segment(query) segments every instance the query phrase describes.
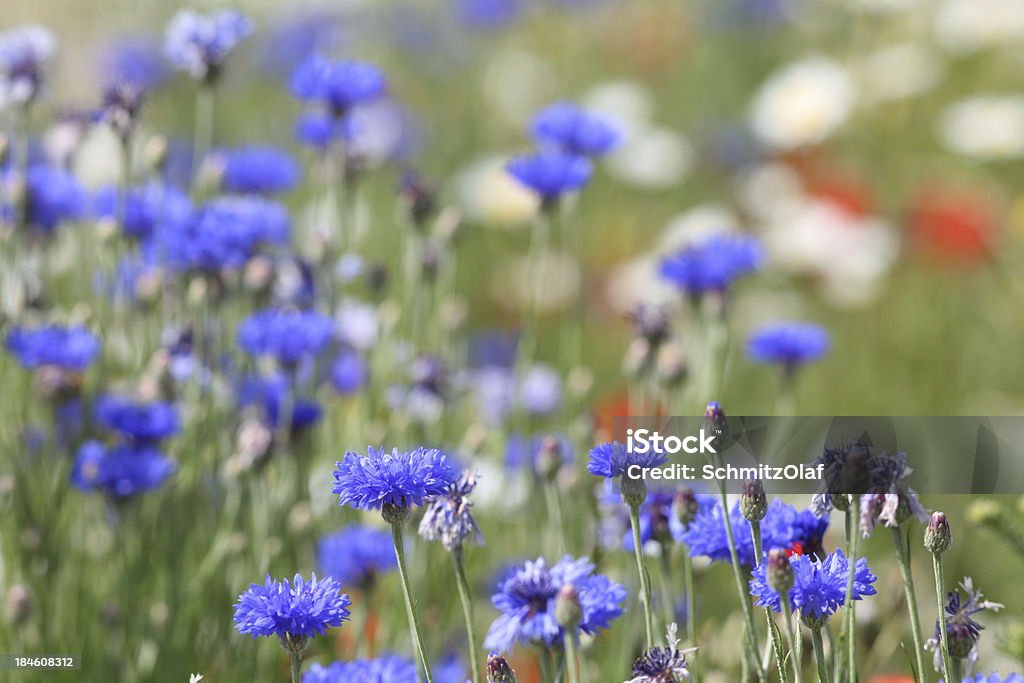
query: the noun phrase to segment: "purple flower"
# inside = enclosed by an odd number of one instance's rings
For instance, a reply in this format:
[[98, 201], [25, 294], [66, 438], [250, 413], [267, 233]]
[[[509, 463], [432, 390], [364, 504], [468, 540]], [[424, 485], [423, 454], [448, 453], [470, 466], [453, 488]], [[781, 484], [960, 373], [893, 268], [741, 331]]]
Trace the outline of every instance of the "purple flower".
[[303, 359], [315, 356], [327, 347], [334, 335], [334, 326], [330, 318], [315, 311], [269, 309], [252, 314], [243, 321], [238, 330], [238, 342], [242, 349], [254, 356], [272, 356], [284, 365], [293, 366]]
[[690, 677], [685, 655], [693, 650], [679, 650], [679, 642], [676, 636], [676, 624], [672, 623], [668, 628], [667, 641], [667, 647], [654, 646], [647, 650], [634, 661], [632, 668], [632, 678], [625, 683], [673, 683], [680, 682]]
[[444, 453], [435, 449], [417, 448], [408, 452], [402, 452], [395, 448], [390, 454], [383, 450], [369, 447], [365, 456], [348, 451], [341, 462], [336, 463], [332, 492], [340, 496], [339, 504], [362, 509], [379, 509], [386, 505], [403, 508], [422, 504], [427, 497], [445, 494], [458, 475]]
[[[977, 644], [984, 627], [973, 619], [975, 615], [988, 609], [999, 611], [1003, 605], [985, 599], [982, 593], [974, 589], [972, 577], [965, 577], [957, 590], [948, 592], [943, 616], [945, 620], [950, 656], [957, 659], [966, 659], [971, 663], [977, 660]], [[926, 641], [925, 649], [934, 650], [934, 664], [936, 671], [942, 671], [941, 634], [939, 623], [937, 619], [933, 636]]]
[[[163, 226], [168, 225], [170, 230], [183, 224], [189, 217], [191, 210], [191, 205], [188, 197], [175, 188], [156, 182], [151, 182], [139, 187], [131, 188], [126, 195], [123, 217], [120, 226], [126, 236], [138, 240], [147, 240]], [[99, 216], [109, 219], [116, 219], [120, 212], [119, 190], [115, 187], [109, 187], [100, 191], [94, 201], [95, 211]]]
[[317, 565], [325, 574], [334, 578], [344, 584], [357, 586], [364, 590], [369, 589], [380, 574], [392, 571], [397, 567], [397, 559], [391, 544], [391, 536], [389, 532], [362, 525], [351, 525], [322, 538], [317, 546]]
[[52, 366], [67, 370], [82, 371], [92, 363], [100, 351], [100, 341], [84, 326], [63, 327], [54, 325], [48, 325], [34, 329], [13, 328], [7, 336], [5, 346], [25, 368], [34, 369], [45, 366]]
[[469, 497], [477, 483], [477, 472], [465, 469], [457, 480], [452, 483], [444, 494], [433, 497], [428, 501], [427, 508], [419, 527], [419, 534], [427, 541], [439, 541], [449, 551], [461, 546], [466, 539], [482, 544], [482, 534], [472, 513], [472, 502]]
[[[794, 584], [788, 594], [791, 606], [800, 613], [805, 622], [820, 625], [845, 604], [849, 569], [849, 563], [842, 551], [838, 549], [823, 559], [802, 555], [793, 556], [790, 561], [794, 576]], [[762, 563], [754, 570], [750, 585], [750, 594], [757, 598], [756, 605], [782, 612], [781, 596], [769, 585], [767, 574], [767, 563]], [[873, 585], [877, 578], [869, 569], [866, 558], [859, 558], [855, 564], [853, 599], [858, 600], [877, 593]]]
[[152, 402], [137, 402], [121, 397], [110, 395], [104, 395], [97, 400], [94, 410], [97, 421], [104, 427], [114, 430], [136, 442], [143, 443], [152, 443], [177, 434], [181, 427], [178, 411], [173, 404], [158, 401]]
[[347, 112], [354, 106], [374, 101], [385, 94], [387, 86], [385, 75], [373, 64], [355, 61], [345, 61], [333, 62], [319, 56], [312, 56], [298, 66], [291, 77], [291, 91], [299, 100], [319, 102], [327, 106], [337, 117]]
[[[966, 677], [962, 679], [963, 683], [1024, 683], [1024, 677], [1015, 673], [1010, 674], [1004, 678], [1000, 675], [996, 673], [992, 673], [985, 675], [980, 673], [970, 677]], [[944, 683], [944, 679], [940, 679], [939, 683]]]
[[541, 151], [512, 159], [507, 165], [507, 170], [520, 184], [536, 193], [545, 205], [552, 205], [564, 194], [580, 190], [586, 185], [592, 174], [592, 163], [585, 157], [554, 151]]
[[356, 681], [363, 683], [419, 683], [418, 669], [414, 663], [396, 655], [386, 654], [374, 659], [359, 659], [344, 662], [337, 661], [325, 666], [315, 663], [302, 676], [302, 683], [349, 683]]
[[252, 25], [248, 18], [236, 10], [229, 9], [202, 15], [190, 10], [181, 10], [172, 19], [167, 28], [165, 38], [165, 53], [169, 61], [178, 69], [186, 72], [194, 78], [212, 81], [218, 76], [223, 62], [236, 45], [252, 32]]
[[282, 406], [289, 405], [291, 411], [289, 428], [294, 431], [311, 427], [322, 417], [322, 409], [315, 401], [292, 395], [295, 390], [285, 373], [279, 372], [264, 376], [253, 375], [244, 378], [238, 388], [238, 404], [241, 409], [250, 406], [261, 406], [265, 423], [272, 429], [277, 429], [280, 424]]
[[324, 634], [328, 628], [339, 626], [348, 619], [350, 602], [348, 595], [340, 593], [340, 584], [332, 578], [317, 579], [315, 572], [309, 582], [297, 573], [291, 583], [286, 579], [276, 582], [268, 575], [263, 585], [251, 584], [249, 589], [240, 595], [234, 607], [234, 622], [239, 633], [258, 637], [276, 635], [285, 643], [302, 642], [311, 637]]
[[221, 176], [221, 186], [226, 192], [245, 193], [270, 194], [287, 191], [294, 187], [300, 177], [300, 171], [298, 166], [289, 154], [277, 148], [269, 146], [254, 145], [224, 152], [223, 170]]
[[359, 355], [351, 351], [343, 351], [334, 361], [331, 367], [330, 374], [331, 384], [340, 395], [350, 395], [356, 393], [367, 383], [367, 365]]
[[26, 25], [6, 30], [0, 34], [0, 108], [9, 103], [18, 106], [24, 106], [35, 99], [42, 87], [45, 68], [56, 50], [56, 43], [51, 33], [40, 25]]
[[64, 169], [44, 164], [37, 164], [30, 167], [27, 173], [25, 217], [28, 224], [35, 226], [50, 234], [60, 223], [84, 218], [88, 208], [88, 196], [73, 175]]
[[175, 463], [157, 450], [149, 445], [119, 445], [108, 449], [96, 441], [87, 441], [77, 452], [71, 475], [71, 483], [75, 488], [85, 491], [100, 491], [115, 499], [123, 499], [158, 488], [176, 471]]
[[747, 354], [755, 362], [780, 364], [789, 374], [803, 364], [822, 358], [828, 350], [830, 345], [829, 335], [825, 329], [817, 325], [806, 323], [779, 323], [760, 328], [750, 335], [747, 345]]
[[603, 116], [588, 112], [572, 102], [559, 102], [546, 107], [534, 117], [531, 126], [532, 135], [539, 143], [549, 145], [573, 155], [594, 157], [604, 155], [611, 151], [622, 142], [622, 132], [613, 122]]
[[157, 43], [145, 37], [136, 37], [119, 40], [110, 45], [103, 51], [99, 66], [101, 80], [108, 88], [116, 86], [125, 86], [139, 93], [149, 92], [160, 86], [167, 79], [167, 66], [162, 57]]
[[626, 476], [629, 468], [635, 465], [643, 469], [658, 467], [668, 461], [664, 453], [649, 449], [645, 452], [631, 451], [618, 441], [597, 445], [590, 452], [590, 459], [587, 469], [592, 474], [610, 479]]
[[483, 647], [499, 651], [509, 651], [517, 641], [523, 645], [540, 644], [549, 647], [561, 642], [563, 631], [555, 618], [555, 601], [560, 589], [566, 585], [572, 585], [576, 590], [582, 610], [582, 618], [578, 628], [583, 632], [591, 635], [610, 627], [612, 621], [625, 612], [622, 604], [626, 597], [626, 589], [604, 576], [594, 573], [595, 566], [587, 559], [567, 556], [549, 568], [542, 557], [512, 569], [492, 597], [492, 604], [502, 613], [490, 626]]
[[664, 259], [659, 266], [659, 273], [662, 278], [692, 297], [699, 297], [708, 292], [721, 293], [727, 292], [735, 280], [759, 269], [763, 260], [763, 248], [760, 241], [754, 237], [734, 235], [717, 235], [699, 244], [689, 246], [677, 253]]

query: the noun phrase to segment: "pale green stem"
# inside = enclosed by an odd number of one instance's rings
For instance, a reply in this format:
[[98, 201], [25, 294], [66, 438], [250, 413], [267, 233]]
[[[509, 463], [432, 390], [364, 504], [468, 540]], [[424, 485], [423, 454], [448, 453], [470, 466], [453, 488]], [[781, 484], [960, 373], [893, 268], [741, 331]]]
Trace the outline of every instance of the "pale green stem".
[[[765, 612], [767, 620], [768, 635], [776, 662], [781, 683], [788, 683], [788, 678], [785, 667], [785, 653], [782, 645], [781, 636], [776, 624], [770, 607], [766, 607]], [[750, 524], [755, 556], [755, 568], [760, 566], [763, 551], [760, 520], [750, 520]], [[788, 601], [788, 596], [780, 596], [783, 600]]]
[[471, 594], [466, 576], [461, 545], [457, 545], [452, 550], [451, 554], [466, 626], [470, 662], [473, 683], [480, 683], [480, 675], [481, 669], [475, 631]]
[[[687, 636], [691, 647], [697, 647], [697, 632], [695, 591], [693, 570], [688, 548], [683, 547], [683, 567], [685, 586], [685, 597], [687, 608]], [[701, 678], [697, 658], [693, 659], [690, 666], [691, 674], [695, 683], [700, 683]]]
[[851, 495], [849, 505], [846, 511], [846, 527], [848, 546], [848, 560], [849, 564], [848, 577], [845, 599], [845, 617], [846, 665], [848, 672], [848, 683], [857, 683], [856, 656], [855, 607], [855, 601], [853, 600], [859, 532], [857, 521], [858, 499]]
[[392, 535], [407, 614], [409, 620], [415, 647], [418, 652], [425, 678], [427, 683], [433, 683], [434, 679], [431, 670], [427, 653], [423, 642], [422, 631], [412, 595], [405, 558], [402, 528], [400, 524], [392, 524]]
[[209, 152], [212, 144], [215, 100], [214, 86], [209, 84], [201, 84], [198, 88], [196, 94], [196, 113], [193, 146], [192, 174], [193, 191], [198, 188], [198, 179], [202, 163]]
[[940, 644], [943, 667], [943, 679], [948, 683], [954, 682], [958, 683], [961, 679], [956, 676], [956, 672], [952, 666], [949, 648], [945, 612], [944, 570], [941, 555], [933, 552], [932, 556], [935, 581], [938, 616], [938, 621], [940, 632]]
[[628, 505], [633, 537], [635, 556], [640, 579], [641, 590], [640, 597], [645, 619], [646, 648], [650, 649], [654, 643], [654, 623], [651, 605], [651, 592], [650, 577], [646, 565], [640, 531], [639, 505]]
[[577, 661], [577, 646], [576, 642], [575, 629], [565, 631], [564, 637], [565, 657], [567, 672], [567, 683], [581, 683], [579, 669], [579, 665]]
[[797, 627], [797, 632], [794, 633], [793, 617], [788, 594], [780, 597], [783, 610], [783, 614], [786, 627], [785, 633], [792, 656], [792, 661], [795, 683], [802, 683], [802, 637]]
[[659, 573], [659, 591], [661, 594], [661, 600], [664, 613], [664, 625], [666, 629], [675, 621], [673, 605], [670, 587], [672, 569], [671, 554], [671, 545], [668, 543], [660, 543], [660, 550], [661, 570]]
[[292, 683], [301, 683], [301, 667], [302, 655], [298, 652], [290, 652], [290, 666]]
[[527, 267], [527, 311], [526, 326], [519, 347], [517, 370], [520, 374], [533, 359], [536, 352], [538, 332], [539, 302], [542, 296], [542, 286], [540, 275], [540, 263], [548, 244], [550, 228], [550, 218], [547, 212], [542, 211], [535, 220], [531, 231]]
[[557, 546], [556, 550], [559, 556], [563, 555], [567, 550], [567, 545], [563, 515], [560, 498], [558, 492], [556, 483], [553, 478], [549, 478], [544, 481], [543, 486], [548, 513], [550, 517], [551, 524], [553, 524], [557, 531], [555, 535]]
[[826, 663], [822, 638], [821, 631], [821, 627], [817, 628], [811, 628], [813, 646], [818, 670], [819, 683], [829, 683], [829, 678]]
[[541, 683], [556, 683], [552, 663], [552, 654], [548, 648], [542, 648], [538, 655], [540, 669]]
[[918, 669], [916, 678], [923, 683], [925, 675], [925, 668], [922, 631], [918, 611], [916, 593], [913, 578], [908, 539], [904, 535], [901, 529], [897, 527], [892, 529], [893, 538], [897, 551], [907, 604], [908, 615], [910, 620], [915, 652], [915, 661]]

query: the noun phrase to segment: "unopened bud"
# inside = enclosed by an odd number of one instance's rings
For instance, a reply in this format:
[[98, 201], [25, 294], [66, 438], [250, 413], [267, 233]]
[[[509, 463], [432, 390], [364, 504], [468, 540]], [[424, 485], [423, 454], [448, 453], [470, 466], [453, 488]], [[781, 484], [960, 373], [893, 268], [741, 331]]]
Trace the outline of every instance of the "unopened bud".
[[621, 496], [624, 503], [631, 508], [638, 507], [643, 504], [647, 497], [647, 488], [645, 480], [642, 476], [635, 478], [630, 477], [627, 473], [622, 476], [620, 486]]
[[725, 450], [725, 446], [723, 442], [727, 440], [730, 435], [729, 428], [725, 412], [721, 406], [717, 401], [712, 401], [707, 404], [704, 416], [705, 430], [714, 436], [714, 444], [716, 452], [721, 452]]
[[667, 387], [675, 387], [686, 379], [688, 370], [685, 353], [679, 345], [672, 343], [663, 343], [658, 348], [656, 363], [656, 373], [661, 384]]
[[410, 508], [406, 506], [402, 506], [392, 503], [384, 503], [382, 506], [382, 515], [384, 520], [393, 526], [400, 526], [407, 520], [411, 512]]
[[19, 626], [25, 623], [32, 614], [33, 602], [31, 594], [28, 588], [23, 585], [14, 585], [8, 591], [4, 603], [4, 615], [9, 624], [13, 626]]
[[640, 338], [635, 338], [630, 343], [627, 349], [622, 362], [622, 368], [623, 372], [628, 378], [633, 379], [643, 376], [650, 367], [652, 357], [650, 344], [646, 339]]
[[488, 683], [516, 683], [516, 676], [508, 662], [504, 657], [492, 652], [489, 656], [487, 662], [487, 679]]
[[769, 551], [767, 562], [767, 579], [770, 587], [774, 590], [781, 596], [786, 596], [794, 583], [794, 572], [787, 554], [785, 550], [777, 548]]
[[699, 509], [699, 502], [695, 494], [691, 488], [687, 487], [682, 487], [677, 490], [673, 502], [673, 513], [678, 522], [684, 527], [688, 527], [695, 517]]
[[947, 551], [952, 546], [952, 536], [949, 524], [946, 515], [942, 512], [936, 511], [931, 516], [925, 530], [924, 539], [925, 548], [935, 555], [939, 555]]
[[560, 589], [557, 595], [555, 605], [555, 617], [559, 625], [566, 629], [572, 630], [578, 626], [582, 619], [583, 614], [577, 590], [572, 584], [565, 584]]
[[752, 479], [744, 481], [742, 494], [740, 500], [740, 509], [744, 518], [749, 521], [759, 521], [763, 519], [767, 512], [768, 503], [763, 484], [760, 479]]
[[561, 449], [561, 444], [557, 436], [551, 435], [546, 435], [541, 439], [536, 456], [536, 469], [539, 476], [544, 480], [549, 481], [553, 479], [563, 464], [563, 459]]

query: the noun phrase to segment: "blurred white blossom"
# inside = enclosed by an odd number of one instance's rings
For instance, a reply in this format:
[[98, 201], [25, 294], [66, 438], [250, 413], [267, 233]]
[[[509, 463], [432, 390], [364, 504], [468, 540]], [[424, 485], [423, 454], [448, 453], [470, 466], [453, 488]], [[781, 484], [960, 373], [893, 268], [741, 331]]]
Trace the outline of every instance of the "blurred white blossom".
[[971, 157], [984, 160], [994, 160], [1024, 157], [1024, 96], [1007, 95], [1003, 96], [987, 96], [968, 99], [952, 105], [945, 110], [940, 119], [939, 132], [944, 144], [952, 151]]
[[826, 57], [815, 56], [787, 65], [772, 75], [756, 95], [750, 114], [750, 124], [755, 135], [763, 144], [780, 151], [788, 151], [822, 142], [847, 120], [855, 100], [854, 84], [847, 70]]
[[901, 43], [884, 47], [867, 55], [860, 60], [857, 67], [858, 85], [864, 99], [870, 102], [881, 102], [897, 100], [916, 96], [928, 91], [940, 81], [944, 70], [943, 64], [936, 55], [921, 45], [913, 43]]
[[987, 48], [1018, 43], [1024, 36], [1024, 3], [1019, 0], [945, 0], [935, 13], [934, 26], [936, 38], [943, 47], [954, 54], [965, 54]]
[[627, 137], [625, 144], [608, 158], [607, 165], [609, 172], [619, 180], [637, 187], [653, 189], [661, 189], [675, 186], [685, 179], [692, 167], [694, 160], [694, 151], [692, 145], [682, 134], [667, 128], [657, 127], [637, 131]]
[[505, 168], [507, 157], [494, 157], [473, 163], [460, 172], [456, 180], [456, 189], [462, 209], [470, 219], [501, 227], [512, 227], [522, 225], [534, 217], [539, 207], [539, 201], [536, 195], [526, 189], [509, 175]]
[[738, 218], [729, 208], [715, 204], [703, 204], [675, 216], [671, 219], [662, 232], [658, 247], [659, 251], [666, 254], [677, 251], [688, 246], [702, 242], [715, 235], [735, 232], [738, 228]]

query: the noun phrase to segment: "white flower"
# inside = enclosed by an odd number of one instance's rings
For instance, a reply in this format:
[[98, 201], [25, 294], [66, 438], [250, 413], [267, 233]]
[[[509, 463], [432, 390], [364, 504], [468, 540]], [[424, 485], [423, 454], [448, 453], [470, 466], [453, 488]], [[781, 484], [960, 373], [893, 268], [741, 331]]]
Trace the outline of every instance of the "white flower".
[[934, 29], [938, 42], [949, 51], [955, 54], [966, 54], [990, 47], [1015, 44], [1024, 37], [1024, 3], [1019, 0], [945, 0], [935, 14]]
[[511, 227], [523, 225], [535, 215], [539, 207], [538, 197], [512, 178], [505, 169], [508, 157], [496, 157], [475, 163], [459, 173], [456, 182], [456, 189], [462, 208], [470, 219], [502, 227]]
[[846, 3], [854, 8], [877, 14], [885, 14], [905, 11], [921, 4], [921, 0], [845, 0]]
[[191, 674], [190, 677], [189, 683], [200, 683], [205, 677], [201, 674]]
[[901, 43], [882, 48], [864, 57], [858, 64], [857, 72], [860, 89], [865, 99], [871, 102], [880, 102], [896, 100], [915, 96], [924, 93], [938, 83], [943, 73], [943, 66], [937, 57], [922, 46], [911, 43]]
[[627, 132], [627, 139], [631, 133], [647, 129], [650, 125], [654, 110], [654, 106], [651, 94], [643, 85], [633, 81], [614, 81], [598, 85], [588, 91], [583, 98], [584, 106], [589, 110], [601, 113], [619, 122]]
[[365, 351], [371, 348], [377, 341], [379, 330], [379, 323], [376, 310], [372, 305], [362, 303], [354, 299], [347, 299], [341, 302], [335, 315], [335, 322], [337, 337], [343, 343], [358, 351]]
[[783, 152], [822, 142], [848, 119], [855, 97], [853, 82], [846, 70], [834, 62], [824, 57], [811, 57], [787, 66], [770, 77], [756, 96], [750, 114], [750, 124], [756, 137], [767, 146]]
[[704, 204], [672, 217], [663, 231], [657, 249], [662, 253], [672, 253], [694, 244], [700, 243], [716, 235], [735, 232], [738, 228], [738, 220], [734, 213], [726, 207], [715, 204]]
[[627, 315], [640, 303], [652, 306], [671, 305], [678, 301], [679, 297], [678, 291], [664, 280], [658, 273], [659, 256], [651, 254], [636, 258], [617, 267], [611, 274], [606, 291], [606, 297], [611, 308], [621, 316]]
[[628, 135], [625, 144], [608, 158], [607, 167], [611, 174], [621, 181], [641, 188], [662, 189], [677, 185], [684, 179], [692, 167], [695, 155], [691, 144], [684, 136], [670, 129], [658, 127], [637, 130]]
[[944, 144], [952, 151], [971, 157], [984, 160], [1012, 159], [1024, 156], [1024, 96], [985, 96], [962, 101], [947, 108], [940, 119], [939, 132]]

